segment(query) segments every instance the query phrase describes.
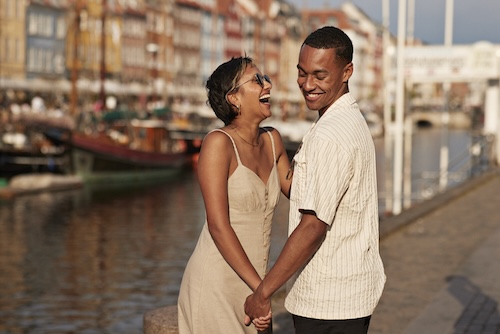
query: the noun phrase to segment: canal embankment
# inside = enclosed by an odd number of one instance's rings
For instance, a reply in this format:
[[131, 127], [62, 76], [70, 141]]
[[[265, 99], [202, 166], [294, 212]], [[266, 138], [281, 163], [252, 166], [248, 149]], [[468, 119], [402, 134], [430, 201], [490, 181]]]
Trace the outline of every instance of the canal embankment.
[[4, 179], [0, 185], [0, 199], [8, 199], [16, 196], [34, 194], [42, 192], [57, 191], [67, 190], [81, 188], [84, 184], [81, 178], [76, 175], [63, 175], [48, 173], [35, 173], [33, 174], [21, 174], [13, 177], [8, 181]]

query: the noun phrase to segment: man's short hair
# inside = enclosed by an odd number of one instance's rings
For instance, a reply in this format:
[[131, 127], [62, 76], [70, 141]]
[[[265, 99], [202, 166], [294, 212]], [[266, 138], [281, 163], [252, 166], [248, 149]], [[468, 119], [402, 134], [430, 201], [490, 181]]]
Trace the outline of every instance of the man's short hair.
[[336, 50], [336, 56], [340, 58], [346, 62], [346, 64], [352, 62], [353, 56], [353, 45], [351, 39], [340, 29], [333, 26], [326, 26], [321, 28], [320, 28], [310, 34], [305, 40], [303, 44], [318, 49], [330, 49], [332, 48]]

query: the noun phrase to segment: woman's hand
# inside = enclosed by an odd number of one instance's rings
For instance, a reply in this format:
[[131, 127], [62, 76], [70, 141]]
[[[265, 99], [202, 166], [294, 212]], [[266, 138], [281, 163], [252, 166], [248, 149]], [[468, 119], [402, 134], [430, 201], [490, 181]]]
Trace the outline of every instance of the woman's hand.
[[272, 317], [272, 313], [271, 311], [264, 317], [260, 317], [255, 319], [254, 318], [252, 322], [256, 328], [258, 332], [265, 332], [269, 327], [271, 323]]

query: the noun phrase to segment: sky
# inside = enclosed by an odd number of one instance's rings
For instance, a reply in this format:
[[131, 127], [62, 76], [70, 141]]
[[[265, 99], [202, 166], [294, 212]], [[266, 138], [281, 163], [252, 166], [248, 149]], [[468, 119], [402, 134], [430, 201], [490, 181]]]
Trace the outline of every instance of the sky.
[[[454, 0], [453, 35], [452, 44], [472, 44], [481, 41], [488, 41], [495, 44], [500, 44], [500, 0]], [[415, 20], [414, 37], [428, 44], [444, 44], [446, 0], [414, 0], [415, 6], [414, 22]], [[377, 22], [382, 23], [382, 6], [383, 0], [352, 0], [353, 3], [363, 10], [365, 14]], [[345, 0], [287, 0], [299, 8], [318, 9], [324, 8], [325, 4], [330, 8], [338, 8]], [[398, 5], [401, 0], [390, 0], [390, 29], [393, 35], [397, 37], [398, 13]]]

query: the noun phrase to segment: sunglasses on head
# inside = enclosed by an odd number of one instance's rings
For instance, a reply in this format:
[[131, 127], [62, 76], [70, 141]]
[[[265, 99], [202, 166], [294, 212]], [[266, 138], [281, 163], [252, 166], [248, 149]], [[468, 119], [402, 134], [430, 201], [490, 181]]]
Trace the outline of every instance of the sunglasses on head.
[[253, 78], [246, 81], [235, 86], [233, 90], [234, 90], [251, 81], [255, 80], [257, 84], [258, 84], [262, 87], [260, 88], [264, 88], [264, 81], [269, 82], [267, 83], [272, 84], [271, 80], [268, 75], [261, 75], [260, 73], [256, 73]]

